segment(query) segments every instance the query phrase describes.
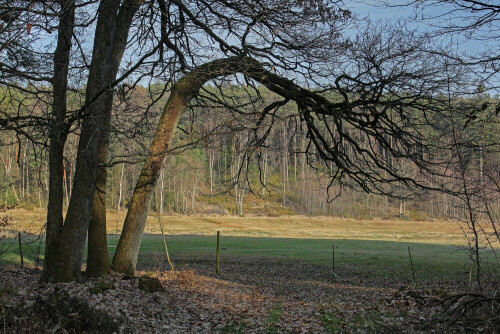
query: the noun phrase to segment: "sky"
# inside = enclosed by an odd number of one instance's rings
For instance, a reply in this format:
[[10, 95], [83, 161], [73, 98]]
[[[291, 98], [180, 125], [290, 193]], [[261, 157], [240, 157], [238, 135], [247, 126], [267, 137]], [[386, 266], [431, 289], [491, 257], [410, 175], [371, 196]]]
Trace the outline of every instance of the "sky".
[[[431, 28], [428, 24], [416, 19], [416, 11], [414, 7], [403, 7], [389, 8], [378, 5], [382, 1], [372, 0], [345, 0], [345, 6], [361, 18], [369, 18], [372, 22], [383, 21], [394, 21], [405, 18], [409, 26], [423, 32], [429, 31]], [[471, 40], [459, 35], [453, 36], [456, 49], [462, 51], [470, 53], [477, 53], [489, 48], [493, 50], [498, 49], [498, 44], [499, 40], [485, 41]], [[429, 17], [435, 17], [444, 14], [449, 11], [449, 7], [443, 6], [437, 9], [433, 7], [426, 10], [425, 9], [419, 14]], [[39, 36], [39, 44], [50, 47], [54, 47], [54, 41], [55, 33], [48, 34], [41, 32]], [[93, 42], [93, 36], [81, 36], [84, 47], [90, 49]], [[124, 58], [124, 62], [130, 62], [132, 55], [127, 53]], [[440, 20], [434, 20], [433, 23], [446, 23], [445, 18], [440, 18]], [[347, 33], [353, 35], [358, 31], [354, 28]], [[404, 1], [402, 0], [388, 0], [400, 4]], [[78, 49], [74, 46], [74, 53]], [[499, 0], [490, 0], [494, 2]], [[497, 30], [500, 31], [499, 26]]]

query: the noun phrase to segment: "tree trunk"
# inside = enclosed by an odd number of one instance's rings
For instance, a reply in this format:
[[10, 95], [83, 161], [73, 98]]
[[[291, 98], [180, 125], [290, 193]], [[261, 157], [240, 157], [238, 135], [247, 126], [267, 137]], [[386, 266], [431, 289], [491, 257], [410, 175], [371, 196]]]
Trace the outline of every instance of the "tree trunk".
[[122, 163], [122, 167], [121, 171], [119, 187], [119, 192], [118, 205], [117, 210], [120, 211], [121, 207], [122, 198], [123, 192], [123, 181], [124, 175], [125, 163]]
[[148, 155], [134, 190], [133, 194], [113, 261], [113, 269], [116, 271], [133, 275], [135, 271], [140, 242], [145, 225], [153, 188], [159, 175], [166, 153], [166, 151], [170, 144], [175, 129], [182, 114], [185, 110], [189, 102], [199, 88], [195, 81], [188, 76], [180, 80], [172, 87], [172, 91], [162, 114]]
[[157, 180], [175, 130], [181, 116], [186, 109], [191, 99], [196, 96], [199, 90], [205, 82], [218, 76], [232, 74], [248, 68], [249, 64], [239, 57], [217, 60], [198, 67], [177, 82], [172, 86], [171, 93], [164, 108], [147, 157], [133, 193], [130, 205], [113, 260], [112, 266], [113, 270], [131, 275], [135, 274], [136, 265], [140, 243], [144, 229], [152, 195], [152, 191]]
[[[103, 166], [99, 166], [97, 171], [96, 184], [92, 206], [92, 214], [88, 232], [88, 257], [86, 275], [95, 277], [104, 275], [108, 273], [111, 266], [109, 256], [107, 245], [106, 220], [106, 191], [107, 169]], [[100, 146], [99, 161], [107, 161], [108, 157], [109, 134], [108, 132]]]
[[40, 281], [68, 281], [73, 279], [69, 254], [65, 240], [61, 239], [61, 233], [63, 226], [63, 177], [64, 173], [63, 162], [64, 145], [67, 137], [67, 133], [65, 122], [67, 108], [66, 103], [67, 80], [75, 14], [75, 0], [61, 1], [61, 8], [57, 45], [54, 54], [53, 96], [52, 115], [52, 122], [49, 135], [50, 146], [49, 151], [49, 176], [47, 218], [45, 255], [43, 265], [43, 270]]
[[208, 151], [209, 167], [209, 171], [210, 189], [210, 197], [214, 196], [213, 195], [213, 174], [214, 166], [215, 154], [212, 149], [209, 148]]
[[268, 158], [268, 153], [267, 149], [264, 148], [264, 165], [263, 176], [262, 183], [263, 181], [262, 196], [264, 196], [265, 195], [266, 187], [267, 172]]
[[[106, 75], [103, 79], [103, 83], [107, 85], [116, 80], [118, 69], [127, 44], [128, 33], [134, 16], [143, 0], [126, 0], [120, 7], [118, 13], [113, 9], [114, 17], [116, 16], [113, 33], [106, 37], [111, 37], [111, 49], [108, 50], [109, 54], [104, 60], [102, 66], [106, 71]], [[89, 236], [89, 247], [88, 262], [96, 265], [98, 267], [92, 268], [91, 274], [101, 275], [108, 272], [110, 266], [107, 248], [106, 227], [106, 208], [105, 195], [103, 196], [104, 201], [95, 201], [95, 193], [93, 199], [93, 204], [98, 205], [92, 211], [91, 219], [87, 224], [92, 224], [91, 233]], [[110, 120], [112, 107], [113, 91], [108, 89], [102, 96], [104, 107], [101, 112], [103, 118], [101, 134], [101, 140], [99, 144], [99, 150], [98, 161], [95, 168], [100, 165], [98, 173], [102, 175], [101, 183], [104, 190], [106, 186], [106, 170], [102, 171], [107, 163], [107, 153], [109, 145], [109, 138]], [[77, 254], [78, 258], [74, 258], [74, 270], [80, 270], [85, 240], [80, 240]]]
[[161, 179], [160, 192], [160, 198], [159, 213], [162, 214], [163, 214], [164, 200], [164, 169], [162, 166], [160, 178]]
[[64, 161], [64, 156], [63, 159], [63, 178], [64, 188], [63, 188], [66, 206], [67, 208], [69, 205], [69, 196], [70, 194], [68, 190], [67, 170], [67, 167], [65, 162]]
[[[85, 111], [78, 148], [73, 189], [64, 225], [58, 237], [57, 248], [45, 254], [55, 258], [55, 264], [64, 268], [64, 275], [54, 275], [48, 273], [49, 280], [70, 280], [79, 278], [81, 274], [81, 267], [86, 237], [92, 214], [92, 206], [96, 185], [98, 163], [108, 163], [99, 161], [100, 146], [103, 141], [103, 135], [109, 131], [106, 121], [109, 117], [111, 110], [113, 93], [109, 86], [115, 79], [120, 62], [126, 45], [128, 33], [132, 19], [140, 4], [140, 0], [125, 0], [121, 6], [119, 0], [107, 0], [99, 9], [92, 58], [86, 92]], [[63, 254], [61, 259], [56, 259], [56, 254]], [[52, 172], [50, 177], [56, 177]], [[103, 215], [95, 215], [96, 218]]]
[[74, 278], [80, 278], [81, 268], [87, 232], [92, 216], [92, 207], [96, 183], [100, 147], [106, 128], [106, 120], [111, 109], [113, 91], [105, 89], [114, 80], [113, 71], [115, 65], [113, 61], [113, 41], [117, 12], [120, 4], [119, 0], [108, 0], [105, 6], [100, 6], [94, 43], [93, 53], [86, 93], [86, 104], [85, 117], [83, 121], [77, 153], [74, 184], [63, 230], [63, 237], [71, 246], [71, 262]]
[[288, 167], [287, 164], [287, 159], [286, 138], [286, 132], [285, 123], [283, 120], [283, 144], [282, 142], [283, 148], [282, 162], [283, 166], [283, 208], [287, 207], [286, 206], [286, 194], [287, 172]]
[[192, 214], [194, 214], [195, 208], [195, 199], [197, 187], [198, 181], [198, 174], [197, 172], [193, 181], [192, 199], [191, 205], [192, 209]]

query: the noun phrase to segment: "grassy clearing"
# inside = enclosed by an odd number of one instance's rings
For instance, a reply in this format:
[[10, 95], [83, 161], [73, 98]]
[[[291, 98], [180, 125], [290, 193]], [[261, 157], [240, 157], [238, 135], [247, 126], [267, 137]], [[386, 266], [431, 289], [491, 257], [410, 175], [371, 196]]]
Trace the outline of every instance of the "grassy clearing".
[[[436, 333], [465, 333], [478, 326], [473, 320], [465, 330], [461, 324], [451, 328], [434, 320], [438, 300], [462, 289], [469, 280], [468, 251], [459, 245], [464, 243], [464, 238], [458, 226], [452, 222], [422, 222], [391, 220], [354, 220], [322, 217], [316, 218], [298, 216], [280, 217], [207, 217], [163, 216], [159, 218], [165, 227], [169, 253], [177, 271], [172, 273], [167, 262], [158, 217], [149, 216], [138, 259], [138, 275], [153, 275], [167, 286], [168, 296], [158, 299], [156, 294], [145, 294], [147, 302], [134, 303], [143, 291], [122, 288], [131, 280], [103, 281], [87, 281], [91, 299], [111, 303], [99, 309], [113, 310], [117, 304], [126, 305], [128, 314], [136, 314], [138, 305], [156, 307], [141, 312], [135, 319], [148, 319], [149, 328], [158, 328], [158, 321], [164, 326], [166, 318], [170, 321], [182, 319], [178, 326], [191, 329], [202, 320], [204, 324], [213, 317], [212, 332], [229, 333], [259, 332], [264, 333], [306, 332], [347, 333], [387, 333], [391, 332], [426, 333], [435, 328]], [[37, 232], [46, 216], [44, 210], [11, 210], [14, 230]], [[23, 251], [25, 265], [34, 266], [37, 254], [41, 254], [38, 265], [43, 258], [44, 244], [34, 236], [24, 232]], [[124, 212], [109, 211], [108, 216], [108, 241], [111, 258], [116, 248]], [[17, 238], [0, 239], [0, 252], [3, 244], [10, 244], [11, 248], [0, 256], [0, 265], [20, 265]], [[492, 251], [482, 249], [482, 270], [500, 280], [500, 270]], [[221, 230], [221, 274], [215, 274], [216, 230]], [[0, 289], [0, 300], [19, 294], [19, 286], [6, 285], [5, 289]], [[331, 271], [333, 245], [335, 252], [335, 272], [342, 280], [334, 278]], [[411, 250], [416, 280], [414, 281], [407, 247]], [[166, 301], [159, 316], [158, 301]], [[172, 307], [177, 301], [184, 301], [183, 308]], [[220, 322], [220, 312], [231, 315]], [[75, 289], [81, 292], [82, 284], [78, 284]], [[187, 328], [184, 321], [193, 321]]]
[[[451, 245], [367, 240], [352, 240], [338, 239], [334, 241], [335, 247], [335, 267], [340, 276], [370, 279], [399, 280], [412, 280], [412, 274], [408, 251], [409, 246], [411, 252], [417, 281], [463, 281], [468, 279], [468, 251]], [[324, 267], [332, 267], [332, 240], [318, 239], [258, 238], [224, 236], [221, 240], [221, 268], [227, 262], [247, 261], [252, 258], [276, 258], [285, 260], [291, 263], [301, 261]], [[215, 263], [216, 238], [212, 236], [170, 236], [167, 240], [169, 253], [174, 262], [185, 263], [196, 262]], [[142, 242], [139, 262], [143, 264], [158, 265], [164, 261], [164, 249], [160, 236], [146, 235]], [[484, 251], [483, 262], [483, 269], [493, 271], [497, 276], [500, 272], [492, 252]], [[116, 241], [111, 237], [110, 244], [111, 253]]]
[[[335, 247], [335, 271], [342, 277], [355, 277], [361, 279], [394, 280], [412, 280], [412, 271], [409, 258], [408, 247], [410, 248], [417, 281], [453, 282], [469, 280], [468, 251], [452, 245], [370, 240], [356, 240], [336, 239], [334, 243]], [[321, 239], [299, 239], [226, 236], [223, 234], [221, 240], [221, 267], [223, 271], [226, 264], [236, 265], [240, 262], [245, 263], [255, 260], [256, 264], [270, 258], [291, 263], [305, 262], [325, 268], [331, 268], [333, 240]], [[201, 264], [208, 270], [215, 270], [216, 236], [181, 236], [167, 236], [167, 243], [170, 256], [176, 265], [188, 267], [194, 263]], [[145, 234], [142, 241], [139, 257], [140, 265], [162, 270], [168, 270], [162, 238], [158, 235]], [[497, 277], [500, 272], [493, 253], [485, 250], [483, 254], [483, 270], [491, 271]], [[19, 264], [18, 247], [13, 247], [10, 251], [0, 256], [0, 264]], [[38, 243], [23, 248], [25, 263], [35, 264]], [[109, 235], [110, 256], [113, 255], [118, 239], [116, 235]], [[43, 244], [41, 244], [41, 254], [43, 254]]]
[[[463, 233], [455, 222], [445, 221], [425, 221], [389, 220], [360, 220], [329, 217], [284, 216], [280, 217], [267, 217], [211, 216], [207, 217], [193, 216], [173, 216], [161, 215], [160, 220], [168, 234], [175, 235], [187, 234], [192, 235], [214, 235], [218, 229], [223, 235], [257, 237], [331, 239], [354, 239], [396, 241], [459, 245], [464, 243], [464, 237]], [[36, 209], [29, 210], [20, 208], [11, 210], [7, 213], [13, 218], [12, 226], [15, 230], [36, 233], [43, 226], [46, 216], [46, 210]], [[117, 234], [121, 232], [123, 222], [126, 212], [124, 211], [108, 210], [108, 223], [107, 230], [108, 234]], [[158, 216], [153, 214], [148, 217], [145, 233], [161, 234]]]
[[[335, 240], [335, 270], [341, 275], [351, 277], [385, 279], [389, 280], [398, 279], [411, 280], [412, 275], [408, 252], [410, 246], [417, 280], [446, 281], [468, 281], [468, 252], [459, 246], [464, 243], [464, 237], [456, 223], [443, 221], [355, 220], [324, 217], [313, 218], [300, 216], [278, 217], [247, 217], [219, 216], [207, 217], [179, 216], [161, 216], [160, 220], [168, 233], [167, 241], [171, 258], [178, 264], [188, 264], [194, 262], [211, 264], [215, 260], [216, 231], [220, 229], [222, 236], [222, 267], [229, 262], [246, 261], [252, 258], [277, 258], [292, 262], [301, 261], [325, 267], [332, 266], [332, 240]], [[153, 215], [149, 217], [141, 247], [139, 264], [151, 266], [160, 265], [165, 259], [158, 216]], [[14, 209], [8, 212], [13, 219], [12, 227], [16, 230], [36, 232], [41, 228], [45, 215], [45, 210]], [[125, 212], [108, 211], [109, 246], [111, 257], [115, 249]], [[16, 239], [3, 239], [2, 243], [11, 243], [11, 249], [0, 256], [0, 263], [19, 264], [19, 258]], [[24, 246], [23, 251], [26, 265], [35, 264], [38, 247], [43, 256], [44, 243], [35, 242]], [[498, 275], [498, 267], [493, 252], [483, 250], [484, 269]]]

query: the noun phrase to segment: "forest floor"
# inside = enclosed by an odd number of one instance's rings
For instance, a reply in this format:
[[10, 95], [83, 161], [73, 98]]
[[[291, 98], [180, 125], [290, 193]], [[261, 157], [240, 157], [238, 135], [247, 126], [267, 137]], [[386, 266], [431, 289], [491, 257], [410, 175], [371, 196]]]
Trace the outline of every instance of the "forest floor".
[[[109, 333], [115, 332], [132, 333], [450, 333], [491, 332], [491, 323], [484, 314], [470, 313], [455, 322], [454, 314], [446, 314], [446, 310], [460, 310], [446, 302], [447, 298], [467, 290], [466, 254], [455, 245], [462, 244], [465, 238], [456, 223], [444, 221], [420, 222], [396, 220], [354, 220], [324, 217], [315, 218], [300, 216], [277, 217], [191, 216], [150, 216], [141, 248], [137, 277], [127, 277], [114, 273], [98, 279], [83, 278], [79, 283], [38, 284], [40, 269], [34, 269], [36, 248], [44, 243], [37, 241], [25, 246], [25, 264], [31, 268], [16, 268], [12, 264], [19, 264], [18, 253], [12, 253], [12, 259], [0, 265], [0, 333], [68, 332]], [[11, 228], [29, 235], [43, 227], [45, 210], [14, 209], [9, 211]], [[114, 250], [124, 212], [108, 212], [110, 252]], [[222, 231], [221, 273], [215, 274], [214, 237], [217, 230]], [[176, 271], [172, 272], [166, 261], [160, 230], [161, 223], [164, 227]], [[157, 278], [163, 291], [145, 292], [142, 277]], [[332, 273], [332, 238], [335, 242], [336, 278]], [[410, 267], [410, 246], [414, 257]], [[411, 278], [414, 265], [416, 279]], [[11, 239], [15, 246], [18, 239]]]
[[[443, 318], [443, 299], [463, 289], [463, 284], [444, 284], [421, 282], [417, 285], [405, 280], [378, 280], [349, 277], [334, 278], [329, 268], [308, 263], [265, 257], [234, 257], [225, 261], [224, 270], [220, 275], [213, 274], [211, 263], [188, 260], [178, 264], [181, 269], [174, 272], [167, 270], [157, 271], [142, 265], [136, 279], [113, 274], [97, 279], [85, 279], [75, 283], [38, 284], [40, 270], [0, 267], [0, 296], [3, 322], [0, 332], [11, 333], [28, 333], [40, 330], [40, 322], [46, 329], [63, 328], [70, 332], [108, 332], [119, 331], [128, 333], [462, 333], [488, 331], [486, 323], [478, 322], [477, 318], [464, 318], [459, 322], [450, 326], [452, 318]], [[145, 292], [141, 286], [141, 275], [157, 278], [164, 290], [159, 292]], [[104, 312], [109, 319], [89, 324], [89, 319], [104, 319], [88, 312], [88, 308], [97, 312]], [[117, 325], [109, 330], [109, 321], [114, 321]], [[82, 312], [76, 305], [82, 302], [85, 308]], [[14, 317], [8, 309], [17, 310]]]

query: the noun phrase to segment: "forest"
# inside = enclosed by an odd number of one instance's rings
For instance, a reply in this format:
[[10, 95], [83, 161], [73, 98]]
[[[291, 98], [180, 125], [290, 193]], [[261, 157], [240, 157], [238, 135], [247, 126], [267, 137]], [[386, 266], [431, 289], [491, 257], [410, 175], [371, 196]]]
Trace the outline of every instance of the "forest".
[[[500, 119], [498, 29], [500, 8], [495, 1], [449, 0], [396, 1], [282, 0], [237, 1], [127, 0], [17, 0], [0, 5], [0, 167], [1, 242], [19, 245], [15, 255], [23, 263], [23, 237], [38, 241], [38, 253], [28, 253], [34, 272], [6, 269], [5, 275], [28, 275], [32, 283], [12, 289], [30, 289], [35, 279], [49, 287], [68, 282], [91, 285], [100, 280], [112, 280], [98, 294], [113, 290], [119, 280], [132, 280], [131, 287], [165, 293], [164, 285], [177, 290], [193, 281], [202, 282], [194, 296], [176, 295], [196, 305], [206, 284], [237, 282], [239, 269], [231, 269], [225, 279], [207, 274], [204, 246], [183, 260], [187, 268], [176, 273], [168, 251], [166, 235], [177, 219], [207, 221], [233, 231], [229, 238], [239, 237], [248, 222], [268, 222], [257, 229], [272, 236], [277, 222], [296, 230], [308, 224], [315, 239], [328, 239], [332, 234], [323, 228], [343, 222], [353, 244], [332, 242], [331, 273], [325, 276], [325, 257], [290, 255], [304, 266], [294, 274], [307, 281], [309, 273], [328, 285], [329, 292], [343, 288], [335, 267], [336, 243], [361, 250], [348, 256], [383, 250], [402, 251], [395, 235], [409, 233], [414, 244], [407, 246], [413, 283], [417, 284], [411, 250], [448, 252], [451, 245], [466, 253], [466, 262], [450, 262], [445, 280], [469, 275], [465, 282], [450, 283], [445, 296], [415, 287], [402, 287], [415, 312], [422, 312], [423, 323], [399, 324], [395, 303], [386, 306], [392, 320], [383, 324], [383, 312], [361, 325], [350, 315], [348, 323], [337, 319], [339, 309], [317, 288], [308, 303], [322, 302], [309, 330], [355, 332], [355, 326], [424, 332], [436, 307], [417, 303], [413, 294], [431, 294], [423, 299], [442, 299], [451, 306], [441, 312], [446, 330], [462, 321], [464, 329], [475, 328], [474, 319], [479, 315], [486, 332], [500, 329], [496, 313], [500, 308], [496, 288], [499, 264], [497, 253], [500, 240]], [[246, 325], [258, 332], [302, 332], [299, 316], [284, 320], [293, 302], [281, 298], [283, 288], [302, 294], [281, 268], [287, 268], [287, 255], [274, 262], [265, 253], [282, 242], [272, 239], [239, 239], [244, 250], [262, 249], [262, 257], [236, 253], [230, 256], [236, 266], [262, 260], [263, 279], [256, 284], [252, 275], [244, 277], [244, 290], [263, 284], [273, 292], [260, 320], [241, 318], [232, 323], [225, 313], [220, 320], [206, 321], [198, 311], [192, 311], [199, 332], [242, 332]], [[353, 287], [378, 286], [380, 274], [346, 261], [341, 269]], [[148, 248], [157, 248], [150, 217], [155, 216], [171, 274], [162, 283], [166, 270], [152, 270]], [[17, 326], [15, 306], [3, 308], [4, 328], [37, 332], [45, 321]], [[121, 324], [121, 332], [139, 326], [141, 316], [106, 314], [103, 326]], [[17, 213], [42, 212], [46, 218], [37, 218], [37, 234], [21, 229]], [[358, 240], [373, 240], [365, 222], [376, 230], [385, 223], [393, 238], [381, 236], [376, 245], [359, 246]], [[380, 291], [387, 299], [400, 300], [393, 288], [403, 281], [400, 271]], [[98, 317], [88, 302], [89, 297], [79, 297], [68, 284], [72, 303]], [[45, 305], [66, 301], [34, 294], [42, 311], [30, 310], [43, 318]], [[305, 252], [312, 251], [306, 235], [286, 232]], [[209, 239], [196, 239], [197, 226], [187, 244], [207, 243]], [[82, 324], [66, 331], [102, 331]], [[387, 272], [401, 267], [399, 254], [394, 260]], [[282, 286], [273, 286], [272, 274], [285, 280]], [[425, 281], [431, 288], [443, 281], [431, 278]], [[217, 276], [219, 272], [219, 230], [217, 230]], [[115, 236], [110, 235], [111, 216], [116, 225]], [[149, 322], [143, 331], [159, 330]], [[234, 250], [239, 243], [228, 238]], [[371, 317], [362, 309], [363, 319]]]
[[[337, 170], [333, 161], [324, 162], [316, 152], [306, 152], [307, 135], [301, 128], [296, 104], [289, 103], [275, 114], [277, 126], [270, 127], [266, 144], [255, 147], [249, 145], [250, 130], [244, 119], [235, 119], [228, 108], [212, 113], [209, 106], [198, 106], [181, 118], [169, 155], [163, 165], [154, 192], [155, 199], [149, 208], [154, 212], [176, 214], [284, 215], [289, 214], [321, 215], [356, 218], [384, 218], [402, 217], [415, 220], [436, 219], [466, 219], [467, 212], [463, 203], [458, 204], [452, 193], [429, 190], [416, 195], [411, 187], [393, 188], [388, 195], [367, 191], [354, 182], [346, 183], [332, 181], [330, 176]], [[112, 116], [115, 121], [110, 136], [108, 175], [105, 194], [110, 209], [126, 210], [128, 206], [159, 116], [159, 110], [168, 96], [153, 103], [164, 87], [158, 86], [148, 87], [137, 86], [130, 88], [125, 84], [118, 89], [131, 89], [126, 98], [114, 97]], [[29, 132], [24, 139], [13, 131], [3, 131], [2, 135], [2, 204], [8, 206], [17, 205], [46, 208], [48, 195], [48, 154], [43, 135]], [[500, 174], [500, 131], [495, 107], [499, 105], [498, 97], [481, 94], [475, 98], [456, 99], [453, 103], [455, 121], [462, 127], [468, 122], [459, 135], [469, 138], [463, 151], [467, 172], [475, 178], [497, 180]], [[44, 100], [32, 99], [21, 91], [4, 90], [3, 109], [7, 114], [16, 115], [13, 107], [22, 102], [22, 108], [43, 116], [51, 108]], [[64, 207], [68, 207], [75, 167], [79, 131], [75, 129], [68, 139], [64, 154]], [[452, 143], [451, 121], [444, 116], [435, 122], [447, 123], [439, 137]], [[279, 97], [260, 86], [258, 91], [265, 105], [276, 101]], [[227, 86], [226, 90], [237, 96], [244, 97], [245, 90], [237, 86]], [[379, 159], [392, 159], [381, 145], [378, 150]], [[469, 112], [479, 109], [482, 113], [471, 122]], [[460, 175], [445, 175], [442, 182], [448, 182], [450, 176], [460, 183]], [[69, 108], [79, 109], [76, 93], [68, 99], [76, 103]], [[498, 198], [492, 204], [492, 210], [497, 213], [500, 203]], [[394, 146], [394, 138], [387, 134], [387, 142]], [[354, 155], [347, 147], [346, 156]], [[350, 128], [347, 133], [355, 133], [356, 129]], [[252, 199], [247, 206], [245, 196]], [[414, 174], [419, 172], [415, 169], [407, 172]], [[394, 168], [406, 169], [403, 164]], [[319, 131], [325, 132], [329, 129], [325, 127]], [[211, 87], [212, 93], [218, 93]]]

